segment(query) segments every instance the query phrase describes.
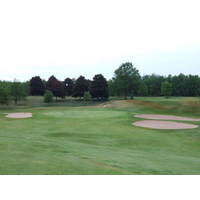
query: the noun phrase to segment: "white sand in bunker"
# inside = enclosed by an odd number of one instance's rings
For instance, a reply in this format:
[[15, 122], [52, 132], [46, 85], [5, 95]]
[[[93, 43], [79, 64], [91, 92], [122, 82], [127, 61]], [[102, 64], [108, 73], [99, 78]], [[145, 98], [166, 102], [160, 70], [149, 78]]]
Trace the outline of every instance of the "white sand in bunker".
[[161, 120], [168, 120], [183, 121], [200, 121], [200, 119], [196, 118], [183, 117], [170, 115], [162, 115], [146, 114], [138, 114], [140, 115], [135, 115], [135, 117], [140, 118], [146, 119]]
[[138, 121], [133, 123], [134, 126], [142, 127], [146, 128], [157, 129], [164, 129], [168, 130], [177, 129], [191, 129], [199, 127], [196, 125], [189, 124], [185, 123], [175, 122], [166, 121], [152, 120], [144, 120], [142, 121]]
[[32, 118], [32, 113], [10, 113], [5, 116], [8, 118], [13, 118], [17, 119], [24, 118]]

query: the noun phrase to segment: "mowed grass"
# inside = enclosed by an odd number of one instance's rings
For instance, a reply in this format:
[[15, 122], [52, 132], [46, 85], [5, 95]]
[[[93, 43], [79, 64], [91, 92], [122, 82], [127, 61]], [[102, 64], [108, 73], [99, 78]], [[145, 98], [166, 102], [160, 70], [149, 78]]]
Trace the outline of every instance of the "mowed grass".
[[[134, 100], [116, 100], [93, 105], [88, 105], [82, 106], [78, 103], [73, 105], [65, 103], [51, 106], [35, 106], [31, 108], [30, 105], [18, 108], [6, 109], [2, 109], [0, 113], [0, 174], [107, 174], [200, 174], [200, 128], [188, 130], [157, 130], [141, 128], [132, 126], [132, 123], [140, 119], [134, 118], [134, 114], [169, 114], [187, 116], [200, 117], [200, 104], [198, 98], [172, 98], [168, 99], [157, 97], [152, 98], [146, 97], [139, 97]], [[9, 119], [5, 118], [5, 112], [33, 112], [33, 118], [29, 119]], [[200, 122], [187, 122], [190, 123], [200, 125]], [[28, 101], [35, 100], [30, 97]]]

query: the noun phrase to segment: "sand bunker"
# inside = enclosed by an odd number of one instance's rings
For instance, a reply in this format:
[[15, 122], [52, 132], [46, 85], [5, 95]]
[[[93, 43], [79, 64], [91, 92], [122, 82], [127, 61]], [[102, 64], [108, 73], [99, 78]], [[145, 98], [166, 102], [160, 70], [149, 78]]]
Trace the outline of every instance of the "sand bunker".
[[199, 126], [195, 125], [184, 123], [175, 122], [154, 120], [145, 120], [141, 121], [138, 121], [132, 124], [135, 126], [147, 128], [158, 129], [164, 129], [168, 130], [175, 129], [173, 130], [178, 129], [191, 129], [196, 128]]
[[15, 119], [24, 118], [31, 118], [32, 117], [32, 113], [10, 113], [5, 116], [8, 118], [17, 118]]
[[200, 121], [200, 119], [195, 118], [183, 117], [176, 116], [170, 115], [162, 115], [146, 114], [142, 114], [138, 115], [135, 115], [135, 117], [140, 118], [146, 119], [161, 120], [168, 120], [183, 121]]

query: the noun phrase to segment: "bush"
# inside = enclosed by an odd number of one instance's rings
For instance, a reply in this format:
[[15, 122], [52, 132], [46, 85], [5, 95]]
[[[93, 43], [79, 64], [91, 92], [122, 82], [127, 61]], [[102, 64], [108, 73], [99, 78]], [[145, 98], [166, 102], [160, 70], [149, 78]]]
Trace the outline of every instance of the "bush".
[[44, 101], [45, 103], [49, 103], [53, 102], [53, 97], [54, 97], [52, 92], [48, 90], [47, 90], [44, 95]]
[[84, 101], [91, 101], [92, 99], [90, 92], [85, 92], [84, 95]]

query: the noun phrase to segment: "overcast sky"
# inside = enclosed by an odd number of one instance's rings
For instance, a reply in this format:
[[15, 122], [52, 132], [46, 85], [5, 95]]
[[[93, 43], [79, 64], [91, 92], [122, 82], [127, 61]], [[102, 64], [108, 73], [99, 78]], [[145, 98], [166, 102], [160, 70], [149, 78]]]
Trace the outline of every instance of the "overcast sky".
[[59, 79], [63, 79], [67, 77], [77, 77], [84, 74], [87, 78], [92, 78], [96, 73], [101, 73], [108, 78], [112, 77], [114, 71], [121, 63], [126, 61], [133, 62], [142, 74], [149, 74], [153, 73], [162, 74], [176, 74], [183, 73], [200, 74], [200, 18], [199, 5], [198, 1], [189, 0], [187, 1], [169, 0], [165, 1], [159, 0], [119, 0], [67, 0], [0, 0], [0, 79], [9, 80], [16, 78], [20, 80], [28, 80], [33, 76], [38, 75], [46, 79], [53, 74]]

